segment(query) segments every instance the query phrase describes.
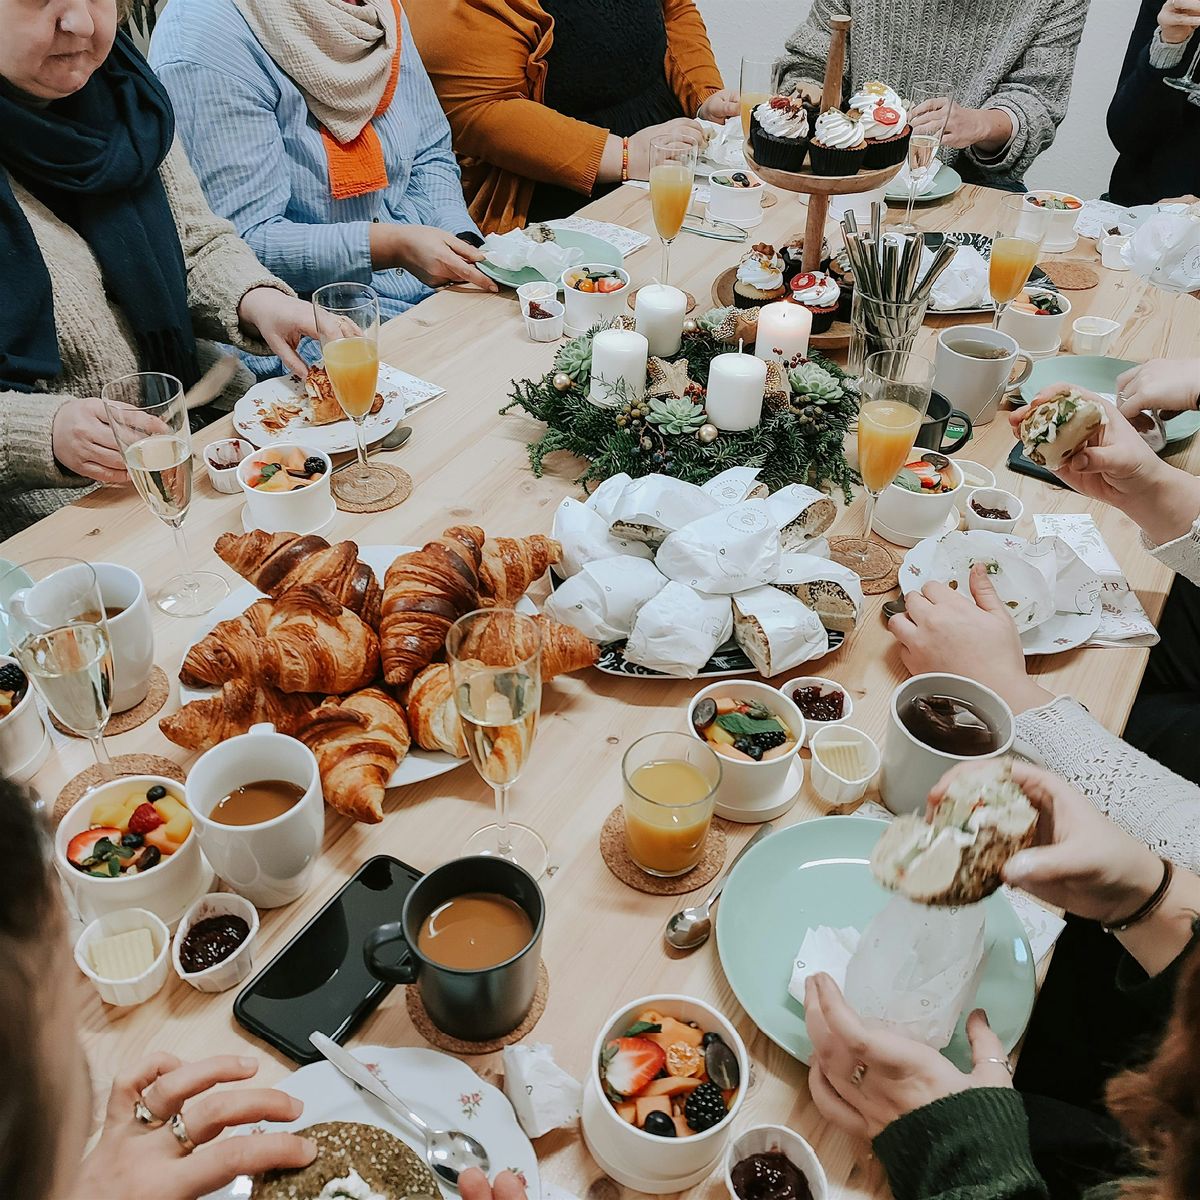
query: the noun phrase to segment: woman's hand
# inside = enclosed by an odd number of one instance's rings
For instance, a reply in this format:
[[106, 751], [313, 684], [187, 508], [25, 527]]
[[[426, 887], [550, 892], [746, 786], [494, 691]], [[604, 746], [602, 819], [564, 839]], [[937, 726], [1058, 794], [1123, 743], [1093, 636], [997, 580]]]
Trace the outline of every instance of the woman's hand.
[[666, 136], [695, 145], [699, 153], [705, 143], [704, 129], [697, 121], [683, 118], [678, 118], [667, 122], [640, 130], [629, 138], [629, 178], [643, 180], [648, 179], [650, 142], [657, 137]]
[[114, 434], [108, 422], [103, 401], [98, 398], [69, 399], [59, 407], [53, 418], [51, 433], [51, 449], [54, 457], [63, 468], [76, 474], [105, 483], [128, 483], [129, 477]]
[[377, 268], [397, 267], [409, 272], [429, 287], [438, 287], [453, 283], [471, 284], [489, 292], [498, 292], [498, 285], [475, 266], [486, 257], [483, 251], [439, 228], [430, 226], [380, 223], [372, 226], [371, 235], [372, 261]]
[[997, 692], [1016, 713], [1043, 704], [1054, 698], [1028, 677], [1019, 633], [1007, 607], [997, 594], [982, 564], [976, 564], [970, 571], [970, 596], [939, 582], [930, 582], [919, 592], [910, 592], [906, 598], [906, 612], [890, 618], [887, 626], [900, 645], [902, 663], [911, 674], [951, 671], [975, 680]]
[[1196, 409], [1200, 403], [1200, 358], [1182, 359], [1159, 359], [1150, 360], [1132, 368], [1119, 375], [1116, 382], [1120, 413], [1131, 420], [1136, 414], [1147, 410], [1174, 413]]
[[972, 1011], [966, 1024], [975, 1067], [970, 1075], [963, 1074], [938, 1051], [895, 1032], [866, 1026], [829, 975], [819, 973], [807, 979], [805, 995], [805, 1022], [814, 1048], [809, 1077], [810, 1092], [821, 1114], [846, 1132], [872, 1139], [895, 1120], [937, 1100], [972, 1088], [1013, 1086], [1003, 1046], [990, 1028], [983, 1010]]
[[318, 334], [312, 305], [273, 287], [261, 286], [250, 289], [243, 296], [238, 308], [239, 322], [248, 331], [257, 333], [290, 372], [298, 378], [305, 378], [308, 368], [295, 349], [304, 337], [317, 338]]
[[1185, 43], [1200, 25], [1200, 0], [1167, 0], [1160, 11], [1157, 20], [1163, 41], [1172, 44]]
[[957, 149], [978, 146], [986, 152], [996, 150], [1008, 143], [1013, 133], [1012, 120], [1002, 110], [993, 108], [979, 109], [966, 108], [953, 101], [945, 99], [930, 99], [916, 106], [909, 115], [914, 135], [934, 133], [940, 125], [947, 105], [949, 110], [942, 139], [943, 146]]
[[697, 118], [720, 124], [729, 119], [740, 115], [740, 94], [734, 89], [724, 89], [709, 96], [700, 107]]
[[518, 1176], [509, 1170], [501, 1171], [490, 1186], [485, 1174], [477, 1168], [471, 1168], [459, 1176], [459, 1189], [463, 1200], [525, 1200], [526, 1194], [525, 1188]]
[[[270, 1169], [304, 1167], [314, 1159], [317, 1147], [310, 1141], [291, 1133], [273, 1132], [241, 1134], [216, 1140], [226, 1129], [261, 1122], [285, 1122], [297, 1119], [304, 1109], [301, 1102], [278, 1090], [253, 1088], [215, 1090], [218, 1084], [248, 1079], [258, 1071], [256, 1060], [223, 1055], [188, 1064], [167, 1053], [157, 1053], [148, 1057], [114, 1081], [100, 1139], [80, 1167], [79, 1178], [67, 1200], [90, 1200], [101, 1193], [100, 1183], [119, 1173], [121, 1200], [192, 1200], [221, 1188], [241, 1174], [254, 1175]], [[162, 1120], [181, 1112], [188, 1136], [197, 1148], [188, 1153], [173, 1134], [169, 1123], [154, 1129], [134, 1121], [134, 1104], [140, 1096], [151, 1113]]]

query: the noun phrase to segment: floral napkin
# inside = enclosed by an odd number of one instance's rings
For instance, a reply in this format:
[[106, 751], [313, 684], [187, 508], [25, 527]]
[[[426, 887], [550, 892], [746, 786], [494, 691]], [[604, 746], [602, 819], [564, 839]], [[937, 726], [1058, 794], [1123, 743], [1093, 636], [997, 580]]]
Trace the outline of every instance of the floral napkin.
[[628, 255], [649, 243], [650, 237], [638, 231], [619, 225], [576, 216], [566, 218], [550, 222], [553, 228], [571, 230], [593, 236], [614, 245], [624, 255]]

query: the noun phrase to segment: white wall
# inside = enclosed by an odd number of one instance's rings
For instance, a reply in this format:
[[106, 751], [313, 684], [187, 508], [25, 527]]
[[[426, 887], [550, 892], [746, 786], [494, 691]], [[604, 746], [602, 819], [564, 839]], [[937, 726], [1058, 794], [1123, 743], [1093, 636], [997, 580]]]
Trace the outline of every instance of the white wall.
[[[1089, 198], [1105, 191], [1115, 156], [1105, 130], [1105, 116], [1138, 7], [1134, 0], [1092, 0], [1077, 60], [1069, 109], [1053, 146], [1036, 161], [1027, 176], [1028, 186], [1068, 188]], [[736, 88], [740, 57], [770, 54], [781, 48], [786, 37], [807, 12], [812, 0], [696, 0], [705, 19], [720, 68], [728, 85]]]

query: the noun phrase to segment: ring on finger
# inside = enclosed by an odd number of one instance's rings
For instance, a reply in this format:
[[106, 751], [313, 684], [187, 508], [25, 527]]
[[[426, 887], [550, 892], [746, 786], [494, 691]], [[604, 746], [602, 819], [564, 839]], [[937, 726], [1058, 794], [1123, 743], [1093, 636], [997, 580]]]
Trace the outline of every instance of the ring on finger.
[[855, 1064], [850, 1077], [850, 1082], [856, 1086], [861, 1086], [863, 1080], [868, 1070], [868, 1065], [860, 1059]]
[[133, 1118], [135, 1122], [153, 1129], [157, 1129], [166, 1123], [167, 1118], [160, 1117], [154, 1114], [145, 1101], [143, 1096], [140, 1092], [136, 1097], [133, 1107]]
[[987, 1063], [993, 1063], [1003, 1066], [1011, 1078], [1014, 1073], [1013, 1068], [1008, 1058], [994, 1057], [988, 1057], [982, 1060]]
[[185, 1123], [181, 1114], [177, 1113], [170, 1118], [169, 1124], [171, 1132], [185, 1153], [191, 1153], [196, 1147], [189, 1135]]

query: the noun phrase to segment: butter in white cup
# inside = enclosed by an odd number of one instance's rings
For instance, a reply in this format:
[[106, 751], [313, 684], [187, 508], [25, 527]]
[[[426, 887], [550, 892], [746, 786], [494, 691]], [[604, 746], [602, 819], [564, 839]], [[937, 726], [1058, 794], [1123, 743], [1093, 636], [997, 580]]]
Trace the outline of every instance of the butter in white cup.
[[[814, 733], [810, 740], [810, 777], [814, 790], [821, 799], [836, 807], [860, 801], [880, 767], [880, 753], [877, 744], [863, 731], [851, 725], [824, 725]], [[855, 771], [839, 771], [831, 748], [840, 743], [853, 743], [859, 762], [859, 769]]]
[[[137, 907], [113, 912], [98, 918], [85, 928], [75, 945], [74, 955], [77, 966], [93, 985], [103, 1001], [114, 1006], [131, 1007], [148, 1001], [161, 989], [167, 978], [169, 969], [170, 934], [165, 924], [153, 913]], [[90, 948], [97, 940], [137, 930], [146, 929], [150, 933], [155, 957], [151, 965], [139, 975], [123, 979], [110, 979], [99, 973], [91, 961]]]

